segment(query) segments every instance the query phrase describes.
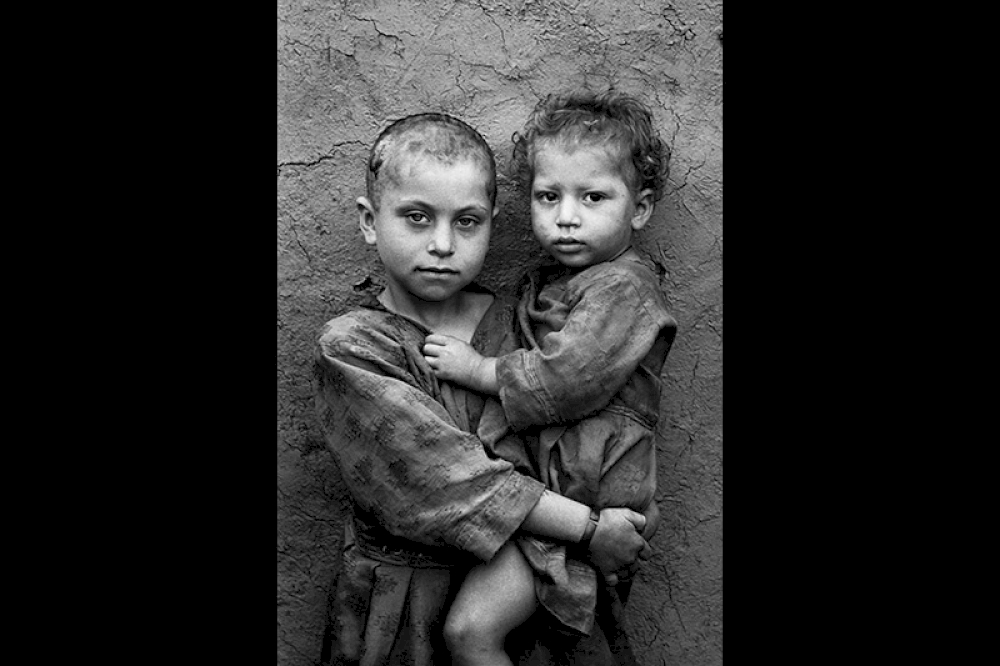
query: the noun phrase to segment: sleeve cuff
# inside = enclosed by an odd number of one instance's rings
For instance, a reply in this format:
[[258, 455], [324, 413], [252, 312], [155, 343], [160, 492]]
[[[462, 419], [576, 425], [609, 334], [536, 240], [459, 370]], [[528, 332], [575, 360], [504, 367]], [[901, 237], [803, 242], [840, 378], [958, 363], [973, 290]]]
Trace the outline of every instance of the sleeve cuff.
[[545, 489], [544, 483], [512, 471], [507, 480], [494, 495], [474, 523], [459, 537], [459, 546], [485, 561], [489, 561], [501, 547], [505, 543], [511, 538], [537, 503]]

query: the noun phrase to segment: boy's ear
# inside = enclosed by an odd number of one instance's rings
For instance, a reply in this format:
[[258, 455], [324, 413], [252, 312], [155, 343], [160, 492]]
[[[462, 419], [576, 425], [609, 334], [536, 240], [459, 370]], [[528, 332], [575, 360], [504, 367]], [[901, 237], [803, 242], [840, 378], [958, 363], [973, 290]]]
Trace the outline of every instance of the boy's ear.
[[359, 226], [364, 237], [365, 242], [370, 245], [375, 245], [377, 238], [374, 222], [375, 222], [375, 214], [374, 207], [371, 202], [367, 197], [361, 196], [356, 201], [359, 214]]
[[654, 208], [653, 189], [644, 189], [636, 196], [634, 212], [631, 222], [631, 226], [633, 230], [638, 230], [645, 226], [652, 214]]

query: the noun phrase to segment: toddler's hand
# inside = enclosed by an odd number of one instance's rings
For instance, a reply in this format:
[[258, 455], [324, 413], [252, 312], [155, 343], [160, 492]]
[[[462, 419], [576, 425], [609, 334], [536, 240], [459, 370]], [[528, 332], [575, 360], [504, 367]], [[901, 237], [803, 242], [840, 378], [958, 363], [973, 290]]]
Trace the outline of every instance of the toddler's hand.
[[441, 379], [452, 381], [467, 387], [474, 387], [476, 383], [476, 374], [483, 358], [471, 345], [451, 336], [439, 334], [431, 334], [425, 338], [425, 344], [423, 348], [424, 357], [437, 376]]

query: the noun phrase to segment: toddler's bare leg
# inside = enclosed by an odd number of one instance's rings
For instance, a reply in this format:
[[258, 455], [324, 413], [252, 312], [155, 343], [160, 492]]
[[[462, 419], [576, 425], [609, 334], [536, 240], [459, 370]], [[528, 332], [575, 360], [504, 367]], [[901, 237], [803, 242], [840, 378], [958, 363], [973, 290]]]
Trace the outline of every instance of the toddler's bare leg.
[[456, 666], [511, 666], [512, 662], [504, 650], [504, 642], [508, 633], [528, 619], [537, 607], [534, 586], [534, 574], [519, 550], [513, 543], [507, 542], [489, 563], [476, 566], [467, 575], [448, 614], [444, 631], [446, 641]]

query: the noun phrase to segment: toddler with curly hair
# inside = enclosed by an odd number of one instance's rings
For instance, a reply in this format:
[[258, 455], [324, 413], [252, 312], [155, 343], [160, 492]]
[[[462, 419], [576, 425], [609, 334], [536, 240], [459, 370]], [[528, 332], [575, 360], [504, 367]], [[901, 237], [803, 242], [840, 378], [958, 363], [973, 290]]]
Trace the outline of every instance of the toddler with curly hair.
[[[523, 194], [530, 196], [531, 224], [537, 240], [556, 262], [528, 273], [519, 288], [518, 327], [522, 348], [498, 357], [483, 357], [468, 344], [445, 334], [427, 336], [422, 353], [438, 377], [493, 397], [477, 432], [489, 452], [544, 482], [548, 488], [593, 508], [591, 535], [602, 507], [625, 506], [637, 512], [655, 510], [656, 470], [654, 431], [659, 416], [660, 374], [676, 332], [676, 322], [669, 312], [655, 272], [633, 248], [633, 233], [647, 224], [666, 181], [669, 150], [656, 133], [650, 111], [638, 100], [621, 92], [554, 94], [537, 103], [522, 132], [514, 135], [514, 175]], [[445, 622], [445, 637], [456, 664], [511, 664], [504, 647], [507, 635], [531, 616], [540, 604], [570, 635], [589, 635], [596, 620], [611, 635], [628, 591], [632, 569], [605, 576], [603, 582], [582, 550], [520, 532], [487, 563], [478, 565], [467, 575]]]

